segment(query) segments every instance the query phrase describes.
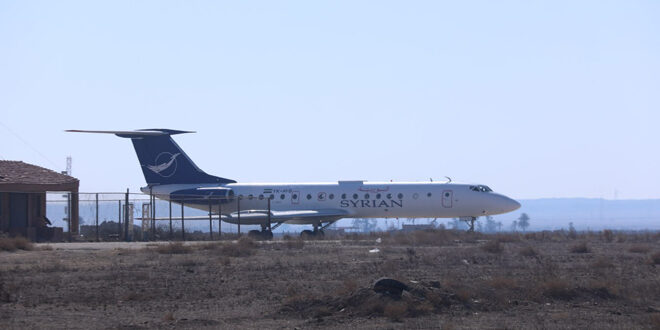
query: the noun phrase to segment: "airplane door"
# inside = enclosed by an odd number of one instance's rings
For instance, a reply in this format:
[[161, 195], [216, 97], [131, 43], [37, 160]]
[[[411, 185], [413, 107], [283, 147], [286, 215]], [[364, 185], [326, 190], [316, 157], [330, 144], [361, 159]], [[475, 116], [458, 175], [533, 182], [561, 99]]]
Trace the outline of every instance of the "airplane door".
[[446, 208], [450, 208], [452, 207], [453, 197], [453, 191], [451, 190], [444, 190], [442, 194], [442, 206]]
[[294, 204], [299, 204], [300, 199], [300, 195], [299, 191], [292, 191], [291, 198], [291, 203]]

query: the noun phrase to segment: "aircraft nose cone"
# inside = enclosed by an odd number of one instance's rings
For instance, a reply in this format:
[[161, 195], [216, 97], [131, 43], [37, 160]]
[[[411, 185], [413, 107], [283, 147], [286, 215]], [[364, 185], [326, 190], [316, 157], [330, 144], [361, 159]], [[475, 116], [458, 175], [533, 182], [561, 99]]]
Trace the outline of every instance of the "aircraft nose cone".
[[498, 194], [493, 194], [492, 205], [492, 210], [493, 214], [501, 214], [511, 212], [516, 210], [520, 208], [521, 204], [515, 200], [506, 196]]
[[516, 210], [520, 208], [521, 206], [521, 204], [517, 201], [513, 199], [507, 197], [506, 200], [506, 212], [511, 212]]

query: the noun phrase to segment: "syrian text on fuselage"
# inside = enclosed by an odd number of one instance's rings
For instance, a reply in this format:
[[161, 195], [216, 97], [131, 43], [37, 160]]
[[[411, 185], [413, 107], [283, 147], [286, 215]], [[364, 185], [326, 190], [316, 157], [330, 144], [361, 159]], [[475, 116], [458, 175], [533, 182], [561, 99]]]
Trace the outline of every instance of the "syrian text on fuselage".
[[345, 199], [340, 201], [340, 206], [343, 208], [353, 207], [356, 208], [392, 208], [397, 207], [401, 208], [403, 205], [403, 201], [401, 200], [349, 200]]

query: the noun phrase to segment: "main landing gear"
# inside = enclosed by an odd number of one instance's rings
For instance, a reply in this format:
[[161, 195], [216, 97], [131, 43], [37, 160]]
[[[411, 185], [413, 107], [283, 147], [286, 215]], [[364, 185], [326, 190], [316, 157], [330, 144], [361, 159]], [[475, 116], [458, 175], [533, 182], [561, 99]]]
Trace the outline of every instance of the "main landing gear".
[[273, 234], [271, 228], [268, 228], [271, 226], [267, 226], [263, 225], [262, 226], [261, 230], [250, 230], [248, 233], [248, 237], [252, 238], [256, 240], [269, 240], [273, 239]]
[[329, 222], [325, 225], [320, 224], [322, 223], [317, 223], [313, 224], [313, 230], [303, 230], [300, 235], [303, 239], [311, 239], [315, 238], [324, 237], [325, 233], [324, 234], [324, 229], [332, 224], [334, 222]]

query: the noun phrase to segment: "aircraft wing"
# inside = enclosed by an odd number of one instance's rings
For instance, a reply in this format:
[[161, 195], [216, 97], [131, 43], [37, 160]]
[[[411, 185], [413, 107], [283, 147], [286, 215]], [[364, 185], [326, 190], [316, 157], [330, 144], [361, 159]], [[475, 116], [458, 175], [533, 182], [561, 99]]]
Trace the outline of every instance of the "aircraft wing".
[[[295, 224], [296, 223], [307, 223], [316, 220], [321, 220], [324, 222], [333, 222], [349, 215], [348, 211], [337, 209], [322, 209], [320, 210], [301, 210], [279, 211], [272, 211], [270, 216], [271, 222], [279, 222]], [[258, 221], [260, 220], [267, 221], [268, 217], [268, 210], [247, 210], [240, 213], [241, 219], [247, 221]], [[222, 214], [222, 220], [229, 222], [236, 222], [238, 218], [238, 213]], [[184, 220], [209, 220], [208, 214], [203, 216], [186, 216]], [[157, 217], [156, 220], [166, 220], [171, 219], [168, 217]], [[212, 219], [217, 221], [217, 214], [213, 214]], [[172, 217], [172, 220], [181, 220], [181, 217]], [[143, 218], [137, 218], [139, 221]], [[151, 220], [146, 217], [145, 220]]]

